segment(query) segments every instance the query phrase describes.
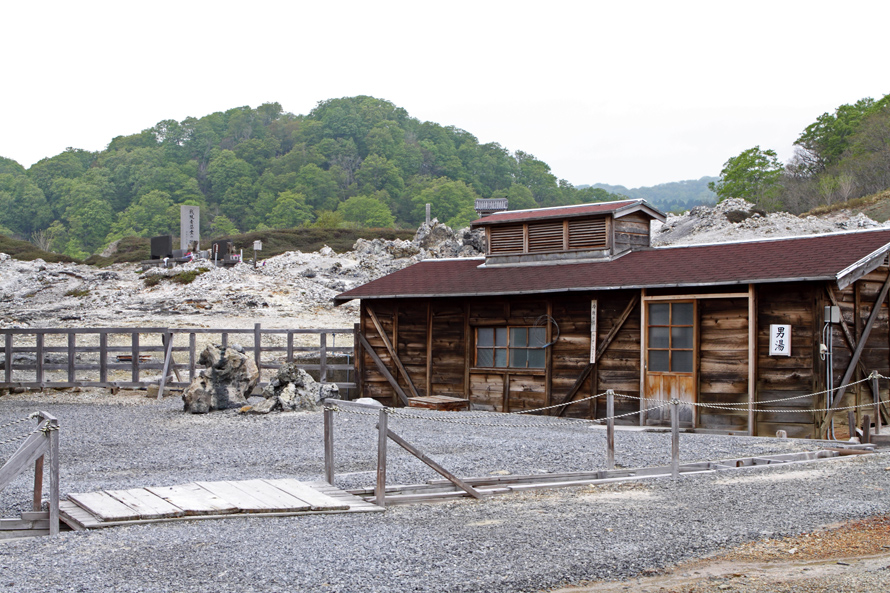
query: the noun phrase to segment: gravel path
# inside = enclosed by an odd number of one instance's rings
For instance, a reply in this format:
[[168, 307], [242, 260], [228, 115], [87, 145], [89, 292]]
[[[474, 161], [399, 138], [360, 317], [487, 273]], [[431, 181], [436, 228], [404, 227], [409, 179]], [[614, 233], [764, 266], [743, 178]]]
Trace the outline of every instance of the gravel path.
[[[621, 578], [770, 535], [796, 534], [833, 522], [890, 512], [890, 457], [880, 454], [783, 467], [684, 477], [678, 484], [667, 480], [543, 491], [495, 497], [481, 502], [469, 500], [390, 507], [386, 513], [278, 518], [237, 518], [117, 528], [0, 544], [0, 591], [221, 591], [533, 591], [586, 579]], [[0, 397], [0, 425], [41, 408], [59, 417], [62, 428], [62, 493], [216, 480], [290, 477], [317, 481], [323, 475], [321, 413], [245, 416], [223, 411], [200, 417], [182, 414], [178, 400], [158, 402], [125, 392], [113, 397], [101, 392], [23, 394]], [[392, 418], [389, 426], [457, 475], [521, 474], [602, 469], [605, 463], [605, 432], [582, 424], [521, 417], [510, 420], [521, 427], [492, 427]], [[338, 414], [336, 421], [337, 485], [346, 489], [373, 485], [376, 436], [372, 417]], [[690, 461], [815, 449], [815, 442], [681, 435], [682, 461]], [[669, 463], [669, 434], [618, 432], [617, 463], [628, 468]], [[439, 476], [394, 446], [389, 457], [389, 483], [415, 483]], [[30, 477], [22, 476], [0, 494], [0, 516], [7, 517], [27, 507]], [[0, 446], [0, 460], [12, 451]]]

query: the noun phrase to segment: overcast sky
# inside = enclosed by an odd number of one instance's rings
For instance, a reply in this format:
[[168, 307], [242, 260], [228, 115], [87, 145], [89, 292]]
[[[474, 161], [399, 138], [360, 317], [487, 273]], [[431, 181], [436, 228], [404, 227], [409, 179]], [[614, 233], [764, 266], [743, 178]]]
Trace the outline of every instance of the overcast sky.
[[466, 129], [482, 142], [497, 142], [512, 151], [523, 150], [550, 164], [554, 174], [576, 185], [601, 182], [636, 187], [718, 174], [725, 160], [754, 145], [776, 150], [783, 161], [791, 157], [793, 140], [822, 113], [864, 97], [879, 98], [890, 92], [886, 31], [890, 16], [890, 1], [644, 2], [558, 1], [340, 2], [263, 1], [239, 2], [66, 2], [4, 2], [0, 11], [0, 51], [4, 57], [3, 84], [0, 88], [0, 154], [27, 166], [70, 147], [101, 151], [114, 136], [136, 133], [164, 119], [182, 119], [240, 106], [276, 101], [288, 112], [305, 115], [321, 100], [362, 94], [386, 99], [407, 110], [412, 117]]

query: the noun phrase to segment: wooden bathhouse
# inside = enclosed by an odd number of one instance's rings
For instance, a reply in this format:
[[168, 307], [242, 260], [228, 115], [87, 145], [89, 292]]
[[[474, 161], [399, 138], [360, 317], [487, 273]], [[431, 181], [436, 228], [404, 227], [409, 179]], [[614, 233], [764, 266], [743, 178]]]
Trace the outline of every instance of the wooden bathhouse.
[[[659, 248], [650, 247], [650, 223], [666, 216], [641, 199], [498, 213], [476, 220], [473, 227], [485, 229], [488, 248], [484, 258], [426, 260], [336, 296], [337, 304], [360, 298], [359, 355], [356, 360], [360, 394], [390, 405], [404, 405], [413, 397], [445, 396], [465, 400], [475, 409], [502, 411], [527, 410], [585, 398], [612, 389], [618, 395], [616, 414], [653, 407], [645, 398], [714, 404], [736, 404], [729, 409], [681, 405], [681, 424], [698, 430], [773, 436], [780, 429], [795, 437], [818, 437], [827, 434], [829, 395], [810, 395], [827, 389], [830, 366], [834, 386], [865, 378], [873, 371], [890, 376], [890, 335], [888, 319], [890, 228], [801, 237]], [[545, 412], [575, 417], [604, 417], [606, 403], [600, 398]], [[834, 407], [873, 402], [872, 381], [866, 381], [835, 395]], [[655, 426], [670, 421], [664, 409], [627, 417], [624, 422]], [[886, 400], [887, 380], [878, 385]], [[786, 402], [758, 404], [788, 398]]]

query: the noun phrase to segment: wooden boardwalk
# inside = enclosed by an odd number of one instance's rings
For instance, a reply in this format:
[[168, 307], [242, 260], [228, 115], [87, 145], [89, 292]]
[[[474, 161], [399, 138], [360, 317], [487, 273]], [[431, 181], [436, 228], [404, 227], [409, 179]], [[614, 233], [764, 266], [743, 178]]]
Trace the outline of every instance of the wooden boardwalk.
[[196, 519], [213, 519], [236, 516], [287, 516], [326, 513], [380, 512], [384, 509], [323, 482], [302, 482], [292, 479], [257, 479], [242, 481], [193, 482], [184, 485], [103, 491], [79, 494], [68, 494], [68, 500], [60, 502], [60, 518], [74, 530], [83, 530], [116, 526]]

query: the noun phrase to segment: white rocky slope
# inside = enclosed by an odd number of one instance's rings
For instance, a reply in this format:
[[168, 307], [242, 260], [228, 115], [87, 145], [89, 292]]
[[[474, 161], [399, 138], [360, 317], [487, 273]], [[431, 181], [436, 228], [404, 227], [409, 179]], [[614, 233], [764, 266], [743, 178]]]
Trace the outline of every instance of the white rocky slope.
[[[699, 206], [681, 215], [669, 215], [665, 223], [652, 223], [652, 245], [657, 246], [695, 244], [819, 234], [851, 230], [858, 230], [885, 226], [860, 213], [853, 215], [847, 210], [840, 210], [821, 217], [811, 216], [803, 218], [782, 212], [765, 215], [754, 211], [754, 205], [742, 199], [730, 198], [713, 207]], [[730, 221], [745, 215], [749, 216], [739, 222]]]
[[[327, 247], [313, 253], [289, 252], [262, 261], [256, 270], [249, 262], [229, 268], [216, 268], [206, 261], [199, 260], [171, 269], [153, 268], [143, 273], [139, 264], [119, 264], [103, 269], [77, 264], [47, 263], [42, 260], [23, 262], [0, 253], [0, 327], [181, 327], [249, 328], [256, 322], [270, 328], [347, 328], [357, 321], [357, 303], [353, 302], [334, 308], [331, 299], [339, 293], [427, 258], [478, 256], [483, 248], [482, 235], [464, 230], [457, 233], [434, 220], [431, 225], [422, 225], [413, 241], [358, 240], [351, 252], [339, 254]], [[203, 271], [191, 283], [183, 285], [170, 280], [175, 274], [190, 270]], [[146, 280], [160, 275], [162, 280], [152, 287]]]
[[[250, 263], [219, 269], [199, 260], [170, 270], [152, 269], [143, 274], [138, 264], [120, 264], [104, 269], [78, 264], [52, 264], [41, 261], [21, 262], [0, 253], [0, 327], [187, 327], [250, 328], [255, 322], [269, 328], [347, 328], [357, 321], [357, 302], [333, 307], [331, 298], [339, 293], [427, 258], [479, 256], [484, 250], [482, 234], [465, 229], [457, 232], [435, 221], [421, 227], [412, 241], [357, 240], [353, 250], [339, 255], [328, 247], [314, 253], [290, 252], [264, 260], [256, 271]], [[823, 233], [883, 226], [861, 214], [853, 216], [843, 210], [824, 217], [800, 218], [786, 213], [756, 214], [749, 203], [731, 198], [714, 207], [698, 207], [680, 216], [670, 215], [664, 224], [652, 224], [653, 245], [687, 244]], [[205, 271], [189, 284], [177, 284], [168, 279], [179, 272], [198, 269]], [[145, 279], [159, 274], [165, 278], [154, 286], [148, 286]], [[729, 221], [746, 216], [733, 211], [740, 211], [751, 215], [740, 222]]]

